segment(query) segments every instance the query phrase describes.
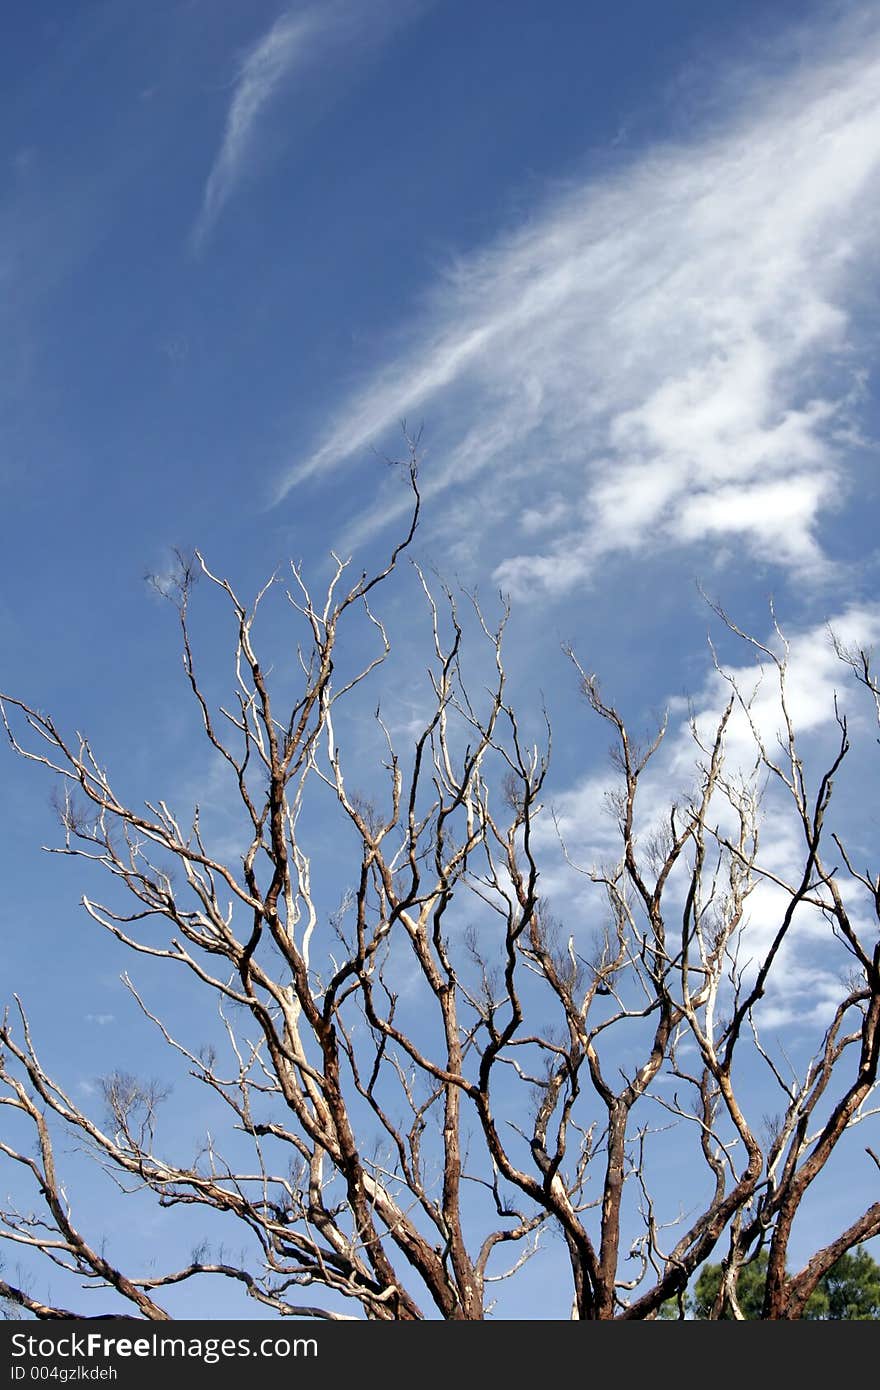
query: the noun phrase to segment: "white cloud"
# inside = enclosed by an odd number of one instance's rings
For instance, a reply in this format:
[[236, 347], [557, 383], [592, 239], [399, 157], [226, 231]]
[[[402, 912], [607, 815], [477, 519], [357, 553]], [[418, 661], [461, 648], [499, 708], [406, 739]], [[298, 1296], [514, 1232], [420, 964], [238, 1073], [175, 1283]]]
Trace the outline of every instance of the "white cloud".
[[[404, 352], [373, 375], [339, 412], [327, 435], [279, 481], [279, 499], [297, 484], [335, 469], [395, 428], [401, 417], [427, 418], [430, 452], [424, 482], [435, 496], [480, 483], [492, 503], [446, 519], [447, 531], [485, 533], [493, 524], [506, 552], [497, 556], [496, 579], [513, 590], [562, 592], [587, 578], [604, 555], [632, 547], [732, 543], [805, 573], [823, 565], [818, 528], [847, 485], [845, 443], [854, 396], [863, 279], [876, 255], [880, 161], [880, 36], [875, 25], [847, 48], [846, 34], [826, 29], [813, 34], [814, 63], [744, 79], [739, 110], [725, 128], [681, 148], [655, 147], [628, 167], [557, 195], [530, 224], [454, 264], [436, 289]], [[357, 542], [394, 520], [404, 503], [386, 494], [356, 524], [346, 541]]]
[[[785, 701], [797, 738], [807, 786], [813, 796], [840, 740], [836, 709], [847, 716], [854, 741], [864, 734], [873, 750], [874, 712], [849, 670], [836, 655], [829, 628], [844, 645], [872, 649], [880, 640], [880, 604], [849, 607], [822, 624], [788, 634]], [[541, 891], [554, 903], [563, 904], [568, 923], [577, 924], [581, 949], [603, 908], [602, 897], [590, 889], [589, 870], [618, 863], [622, 856], [621, 836], [608, 798], [620, 790], [620, 775], [609, 770], [585, 776], [552, 797], [553, 814], [538, 821], [532, 839], [541, 852]], [[823, 1018], [840, 999], [839, 976], [850, 964], [848, 955], [833, 943], [827, 920], [816, 909], [802, 905], [780, 953], [768, 992], [767, 1026]], [[697, 761], [705, 758], [693, 741], [691, 717], [704, 747], [710, 747], [732, 686], [713, 668], [693, 703], [692, 715], [671, 723], [666, 736], [639, 782], [636, 828], [640, 854], [652, 833], [668, 824], [671, 803], [683, 804], [695, 780]], [[800, 881], [806, 857], [805, 834], [792, 798], [779, 781], [757, 766], [755, 739], [743, 707], [735, 707], [725, 734], [723, 772], [734, 785], [752, 785], [760, 795], [760, 840], [758, 862], [763, 870], [792, 885]], [[740, 666], [724, 666], [748, 705], [751, 720], [769, 754], [790, 775], [782, 743], [785, 727], [778, 678], [772, 660], [752, 650]], [[824, 855], [830, 864], [837, 859], [830, 832], [839, 833], [851, 849], [861, 833], [871, 796], [867, 795], [857, 747], [853, 747], [847, 766], [837, 777], [838, 794], [827, 817]], [[753, 970], [775, 937], [790, 897], [776, 881], [759, 877], [748, 902], [740, 965]], [[838, 883], [852, 920], [870, 940], [872, 903], [860, 887], [841, 870]], [[713, 798], [708, 821], [725, 833], [736, 834], [735, 817], [721, 792]], [[683, 887], [683, 877], [672, 875], [666, 891], [666, 910], [674, 916]], [[782, 656], [782, 640], [772, 631], [763, 642]], [[684, 702], [675, 699], [670, 706], [677, 715]]]
[[317, 11], [307, 11], [299, 14], [283, 14], [250, 50], [242, 62], [227, 115], [223, 139], [207, 180], [200, 214], [194, 235], [196, 246], [204, 240], [241, 179], [254, 148], [260, 115], [286, 77], [307, 58], [310, 43], [319, 31]]
[[193, 243], [197, 248], [205, 241], [221, 212], [261, 153], [260, 127], [268, 105], [295, 73], [303, 73], [326, 59], [331, 48], [357, 45], [361, 58], [373, 43], [385, 37], [397, 23], [420, 12], [427, 0], [377, 0], [367, 11], [346, 0], [324, 0], [319, 4], [284, 11], [265, 34], [243, 55], [227, 114], [223, 137], [206, 183], [200, 214], [193, 233]]
[[684, 540], [710, 538], [716, 534], [751, 536], [763, 551], [786, 563], [814, 568], [821, 562], [821, 552], [812, 533], [812, 524], [822, 502], [830, 502], [832, 495], [832, 479], [820, 472], [815, 476], [796, 472], [776, 482], [739, 485], [729, 483], [715, 489], [698, 491], [682, 501], [677, 524], [679, 533]]
[[[850, 671], [837, 657], [831, 635], [832, 631], [843, 645], [871, 649], [880, 639], [880, 608], [876, 605], [852, 606], [830, 618], [828, 623], [787, 636], [788, 648], [785, 688], [787, 708], [796, 733], [804, 739], [835, 726], [835, 694], [842, 693], [842, 707], [857, 722], [862, 712], [870, 714], [866, 701], [861, 700]], [[759, 667], [753, 659], [739, 667], [725, 668], [749, 703], [751, 718], [766, 747], [772, 752], [785, 731], [777, 678], [770, 659], [765, 657]], [[713, 674], [696, 703], [696, 723], [705, 742], [717, 723], [719, 712], [729, 695], [731, 686], [717, 674]], [[754, 742], [743, 712], [736, 710], [727, 733], [728, 760], [743, 771], [754, 762]], [[782, 647], [779, 638], [772, 633], [764, 644], [782, 656]], [[679, 742], [680, 758], [687, 759], [687, 740], [683, 728]]]

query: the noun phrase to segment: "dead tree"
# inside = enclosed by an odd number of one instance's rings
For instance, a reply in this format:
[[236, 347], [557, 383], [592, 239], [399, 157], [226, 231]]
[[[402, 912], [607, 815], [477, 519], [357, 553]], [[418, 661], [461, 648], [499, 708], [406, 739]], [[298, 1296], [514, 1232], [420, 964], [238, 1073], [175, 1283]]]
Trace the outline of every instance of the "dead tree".
[[[45, 1302], [24, 1285], [0, 1278], [0, 1296], [39, 1318], [87, 1316], [125, 1309], [135, 1318], [167, 1319], [171, 1286], [210, 1276], [239, 1282], [248, 1295], [284, 1316], [481, 1319], [491, 1310], [493, 1283], [513, 1276], [553, 1230], [570, 1276], [570, 1300], [556, 1314], [596, 1320], [653, 1318], [713, 1252], [725, 1268], [718, 1306], [735, 1310], [737, 1271], [761, 1249], [769, 1253], [765, 1317], [797, 1318], [818, 1281], [844, 1251], [880, 1232], [880, 1202], [854, 1207], [847, 1227], [790, 1274], [791, 1236], [805, 1197], [844, 1139], [870, 1114], [880, 1046], [880, 878], [856, 865], [830, 822], [833, 784], [851, 744], [842, 713], [834, 757], [814, 781], [807, 775], [786, 701], [786, 649], [741, 635], [776, 681], [782, 742], [769, 747], [741, 681], [730, 677], [729, 698], [710, 731], [694, 716], [692, 785], [646, 825], [640, 800], [666, 735], [664, 729], [640, 748], [592, 675], [574, 662], [589, 709], [612, 730], [619, 780], [612, 807], [620, 851], [613, 862], [580, 869], [605, 903], [597, 937], [557, 921], [540, 889], [549, 747], [527, 740], [507, 695], [503, 650], [506, 614], [493, 626], [475, 600], [432, 585], [414, 569], [430, 631], [430, 710], [405, 749], [375, 710], [386, 753], [368, 799], [350, 786], [342, 729], [392, 652], [375, 600], [415, 534], [419, 504], [414, 460], [412, 525], [383, 568], [353, 581], [340, 559], [320, 603], [295, 567], [289, 589], [273, 578], [249, 608], [197, 553], [164, 588], [180, 615], [184, 669], [206, 741], [222, 761], [246, 826], [238, 858], [216, 857], [197, 810], [185, 823], [166, 799], [126, 805], [90, 742], [16, 697], [2, 697], [11, 747], [59, 782], [64, 854], [99, 867], [113, 885], [104, 902], [82, 898], [90, 919], [132, 951], [190, 973], [193, 997], [218, 1004], [226, 1052], [175, 1035], [127, 975], [128, 988], [181, 1068], [212, 1095], [238, 1139], [225, 1158], [219, 1128], [197, 1163], [163, 1151], [160, 1089], [117, 1073], [104, 1079], [104, 1118], [98, 1120], [43, 1068], [20, 1000], [0, 1028], [0, 1102], [31, 1141], [0, 1139], [0, 1152], [38, 1206], [5, 1205], [0, 1238], [77, 1276], [92, 1291], [79, 1311]], [[74, 1135], [106, 1170], [171, 1207], [184, 1204], [237, 1225], [253, 1257], [232, 1261], [203, 1247], [190, 1262], [161, 1274], [122, 1270], [97, 1235], [84, 1235], [65, 1187], [58, 1137]], [[763, 1002], [803, 914], [819, 922], [849, 977], [808, 1061], [797, 1074], [761, 1030]], [[196, 663], [189, 621], [197, 576], [227, 603], [235, 631], [234, 698], [215, 710]], [[284, 705], [255, 633], [262, 606], [282, 593], [302, 631], [297, 689]], [[350, 861], [343, 901], [331, 905], [309, 819], [331, 806]], [[801, 843], [798, 872], [788, 877], [761, 854], [761, 797], [792, 822]], [[768, 1135], [762, 1134], [750, 1084], [742, 1085], [744, 1063], [762, 1069], [781, 1106]], [[682, 1190], [676, 1208], [653, 1188], [655, 1146], [673, 1145]], [[777, 916], [756, 957], [749, 908], [769, 885]], [[349, 634], [359, 620], [375, 643], [358, 670], [338, 675]], [[751, 729], [752, 767], [731, 764], [727, 739], [734, 720]], [[463, 662], [466, 631], [473, 628], [490, 681], [469, 679]], [[879, 690], [867, 654], [839, 650], [875, 701]]]

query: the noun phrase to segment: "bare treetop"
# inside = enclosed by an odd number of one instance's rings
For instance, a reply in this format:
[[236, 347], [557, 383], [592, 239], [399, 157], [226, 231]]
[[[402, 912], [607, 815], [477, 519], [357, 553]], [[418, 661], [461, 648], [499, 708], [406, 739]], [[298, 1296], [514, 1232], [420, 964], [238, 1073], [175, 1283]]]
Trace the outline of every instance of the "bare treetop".
[[[96, 1119], [44, 1070], [20, 1000], [0, 1028], [0, 1100], [30, 1132], [30, 1141], [0, 1140], [0, 1151], [37, 1208], [8, 1204], [0, 1215], [0, 1239], [70, 1273], [89, 1291], [76, 1312], [38, 1297], [23, 1283], [0, 1280], [0, 1295], [39, 1318], [98, 1315], [124, 1307], [136, 1318], [169, 1318], [171, 1286], [209, 1276], [233, 1281], [282, 1316], [479, 1319], [491, 1311], [497, 1291], [555, 1231], [570, 1290], [557, 1315], [584, 1319], [653, 1318], [711, 1255], [723, 1262], [716, 1312], [734, 1310], [739, 1269], [766, 1251], [765, 1318], [799, 1318], [817, 1283], [845, 1251], [880, 1232], [880, 1202], [852, 1206], [841, 1232], [791, 1272], [792, 1234], [807, 1194], [856, 1126], [871, 1115], [880, 1046], [880, 878], [852, 860], [832, 818], [835, 779], [850, 750], [850, 728], [838, 710], [836, 750], [817, 779], [806, 772], [787, 694], [787, 655], [724, 623], [766, 662], [780, 713], [781, 740], [771, 747], [739, 678], [727, 671], [728, 698], [710, 733], [694, 718], [692, 780], [647, 834], [642, 821], [642, 791], [666, 736], [665, 724], [641, 747], [573, 650], [568, 654], [589, 710], [614, 736], [616, 856], [605, 864], [575, 865], [601, 901], [601, 929], [591, 938], [540, 891], [550, 736], [530, 745], [508, 697], [503, 651], [506, 612], [493, 624], [477, 601], [412, 574], [428, 620], [431, 705], [406, 749], [375, 712], [385, 752], [368, 795], [353, 790], [341, 729], [392, 651], [378, 599], [416, 533], [420, 499], [412, 450], [412, 521], [383, 568], [355, 579], [340, 558], [320, 600], [295, 566], [284, 594], [299, 635], [297, 693], [286, 703], [254, 630], [261, 603], [284, 582], [276, 575], [249, 606], [197, 551], [162, 588], [179, 612], [185, 673], [207, 742], [222, 761], [246, 829], [237, 855], [217, 857], [197, 811], [185, 824], [165, 798], [127, 805], [90, 742], [14, 696], [3, 696], [3, 718], [14, 752], [57, 779], [63, 838], [56, 851], [99, 867], [113, 886], [104, 901], [82, 898], [91, 920], [131, 950], [188, 972], [194, 1001], [216, 1002], [223, 1045], [176, 1035], [127, 974], [124, 981], [180, 1070], [211, 1095], [235, 1142], [215, 1126], [196, 1165], [165, 1151], [161, 1107], [165, 1086], [116, 1071], [103, 1079], [104, 1116]], [[63, 1182], [63, 1136], [74, 1134], [121, 1183], [204, 1213], [205, 1241], [190, 1262], [157, 1274], [123, 1269], [101, 1233], [85, 1233]], [[761, 1024], [767, 996], [802, 915], [810, 914], [847, 979], [806, 1063], [797, 1070]], [[220, 594], [236, 625], [233, 695], [215, 709], [197, 666], [189, 612], [197, 576]], [[321, 857], [310, 844], [309, 819], [331, 798], [348, 869], [334, 907], [319, 884]], [[797, 873], [785, 875], [765, 852], [761, 801], [773, 784], [773, 809], [800, 844]], [[374, 645], [355, 674], [339, 679], [337, 658], [359, 623]], [[681, 1190], [674, 1208], [656, 1186], [657, 1158], [673, 1141]], [[210, 1253], [218, 1216], [241, 1227], [246, 1259]], [[868, 654], [838, 645], [838, 654], [876, 703], [880, 697]], [[727, 757], [733, 719], [748, 727], [753, 757], [747, 769]], [[770, 886], [776, 915], [770, 930], [755, 932], [750, 905]], [[490, 658], [490, 685], [469, 677], [471, 637]], [[776, 1091], [777, 1116], [765, 1127], [765, 1088]], [[868, 1147], [865, 1186], [878, 1160]]]

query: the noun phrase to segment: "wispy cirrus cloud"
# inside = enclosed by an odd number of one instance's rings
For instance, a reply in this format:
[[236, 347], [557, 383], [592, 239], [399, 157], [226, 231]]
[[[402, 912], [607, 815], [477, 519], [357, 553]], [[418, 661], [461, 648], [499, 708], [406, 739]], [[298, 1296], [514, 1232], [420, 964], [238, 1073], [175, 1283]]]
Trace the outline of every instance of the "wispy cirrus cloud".
[[282, 14], [263, 37], [249, 50], [242, 61], [227, 114], [223, 138], [206, 182], [200, 215], [194, 231], [194, 245], [202, 244], [241, 180], [256, 142], [260, 117], [283, 82], [297, 67], [307, 62], [321, 29], [320, 15], [315, 9], [303, 12]]
[[[532, 222], [455, 263], [435, 289], [406, 346], [339, 409], [332, 429], [279, 481], [279, 500], [296, 484], [327, 474], [381, 439], [404, 416], [428, 419], [431, 452], [425, 490], [447, 497], [433, 512], [464, 547], [493, 526], [507, 546], [494, 557], [496, 580], [521, 595], [567, 591], [592, 575], [603, 556], [647, 546], [732, 545], [806, 574], [823, 570], [822, 522], [844, 493], [864, 377], [859, 349], [864, 277], [875, 264], [880, 193], [880, 29], [852, 11], [844, 28], [824, 27], [805, 37], [814, 59], [743, 77], [734, 113], [685, 146], [649, 148], [628, 165], [556, 195]], [[396, 518], [398, 503], [387, 493], [348, 533], [356, 543]], [[454, 500], [463, 484], [469, 493], [466, 510]]]
[[326, 60], [333, 50], [342, 51], [357, 42], [361, 57], [374, 43], [387, 37], [398, 24], [419, 14], [429, 0], [380, 0], [373, 6], [361, 8], [350, 0], [324, 0], [317, 4], [283, 11], [264, 35], [247, 50], [240, 63], [226, 117], [222, 141], [206, 181], [200, 213], [193, 232], [193, 245], [198, 249], [205, 241], [223, 210], [261, 154], [261, 128], [268, 109], [282, 90], [297, 74], [304, 74]]

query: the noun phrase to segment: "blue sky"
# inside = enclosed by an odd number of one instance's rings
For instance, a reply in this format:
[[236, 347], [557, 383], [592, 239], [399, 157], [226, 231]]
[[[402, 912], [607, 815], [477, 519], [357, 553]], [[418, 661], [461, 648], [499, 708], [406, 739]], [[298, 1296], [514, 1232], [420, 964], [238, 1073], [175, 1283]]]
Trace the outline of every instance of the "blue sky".
[[[0, 57], [0, 281], [1, 685], [88, 732], [135, 797], [205, 795], [205, 769], [192, 745], [171, 612], [145, 588], [144, 572], [167, 569], [173, 546], [196, 546], [246, 594], [290, 556], [320, 580], [332, 546], [371, 564], [400, 532], [408, 499], [385, 459], [401, 452], [400, 420], [423, 430], [424, 513], [416, 553], [449, 580], [513, 598], [509, 653], [514, 688], [530, 716], [545, 698], [558, 736], [552, 791], [579, 849], [589, 855], [586, 811], [604, 787], [603, 738], [584, 730], [560, 644], [569, 640], [637, 723], [687, 695], [708, 711], [716, 700], [697, 579], [747, 628], [766, 634], [769, 594], [796, 644], [800, 713], [821, 749], [839, 676], [822, 641], [829, 618], [857, 642], [880, 636], [876, 358], [880, 177], [880, 21], [872, 4], [626, 1], [615, 6], [497, 0], [324, 0], [313, 5], [215, 0], [10, 5]], [[4, 759], [4, 957], [47, 1042], [86, 1087], [109, 1053], [131, 1064], [148, 1044], [116, 981], [126, 961], [92, 940], [71, 866], [38, 856], [52, 832], [45, 784], [11, 759]], [[388, 597], [389, 626], [407, 662], [418, 663], [425, 632], [403, 592]], [[782, 1025], [815, 996], [819, 974], [793, 970], [777, 1004]], [[385, 696], [401, 729], [416, 712], [421, 692], [397, 685]], [[205, 614], [205, 651], [221, 652], [225, 631]], [[874, 795], [860, 781], [854, 793], [877, 819]], [[667, 775], [674, 776], [683, 742], [671, 740]]]

